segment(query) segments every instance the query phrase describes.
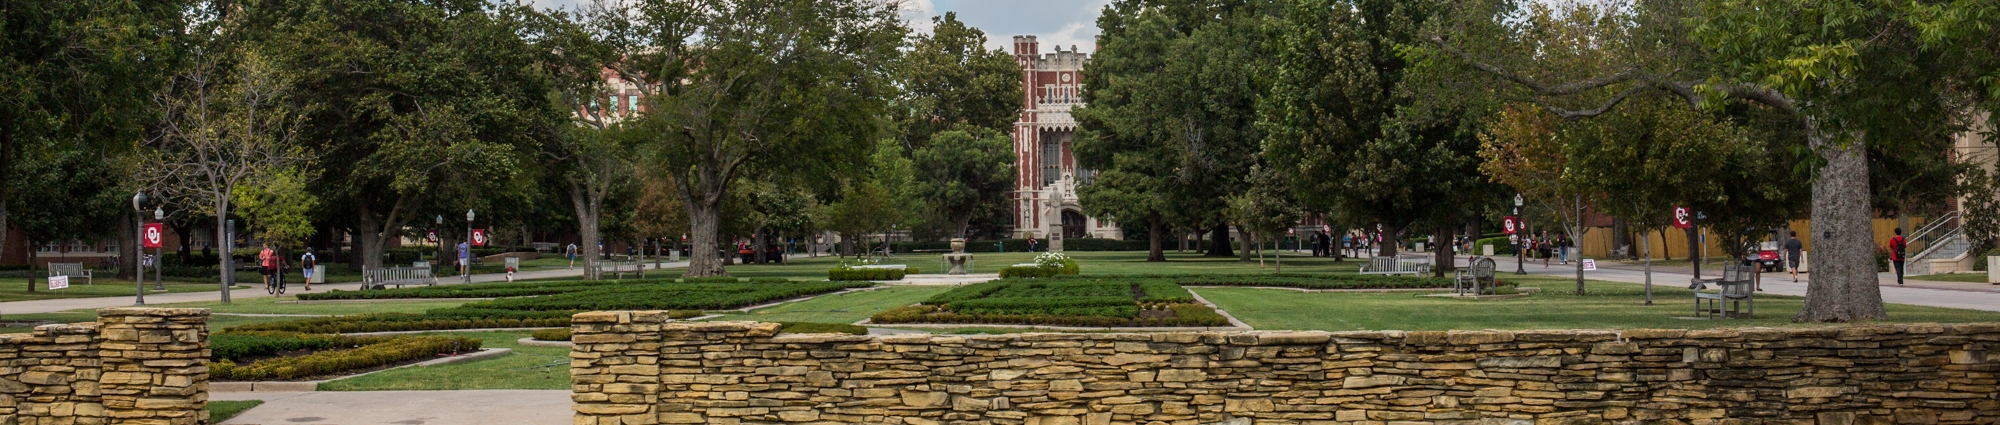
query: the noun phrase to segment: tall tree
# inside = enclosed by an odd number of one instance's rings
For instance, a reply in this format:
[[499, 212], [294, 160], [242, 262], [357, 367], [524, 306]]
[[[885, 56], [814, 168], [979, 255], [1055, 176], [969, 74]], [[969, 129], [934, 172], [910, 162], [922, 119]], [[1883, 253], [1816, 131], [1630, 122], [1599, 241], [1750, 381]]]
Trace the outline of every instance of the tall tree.
[[[147, 97], [179, 60], [189, 3], [180, 1], [123, 0], [13, 0], [0, 3], [0, 199], [12, 197], [14, 170], [24, 156], [41, 155], [28, 149], [85, 147], [99, 149], [130, 148], [129, 141], [140, 138], [141, 126], [147, 122]], [[7, 237], [10, 206], [0, 202], [0, 241]]]
[[903, 93], [898, 110], [904, 143], [912, 152], [928, 143], [935, 134], [963, 126], [1006, 132], [1019, 117], [1025, 89], [1020, 85], [1022, 68], [1012, 55], [1001, 49], [986, 50], [987, 35], [979, 29], [967, 26], [956, 18], [956, 12], [948, 12], [940, 17], [932, 17], [933, 29], [930, 34], [918, 34], [898, 70]]
[[[1407, 229], [1433, 229], [1439, 241], [1449, 241], [1460, 224], [1490, 198], [1495, 189], [1477, 173], [1477, 124], [1491, 106], [1453, 100], [1477, 92], [1439, 88], [1435, 81], [1449, 79], [1435, 70], [1418, 70], [1407, 55], [1421, 27], [1440, 10], [1440, 1], [1308, 0], [1292, 3], [1281, 21], [1274, 24], [1275, 68], [1271, 92], [1261, 105], [1262, 125], [1272, 136], [1264, 154], [1274, 167], [1283, 167], [1305, 208], [1330, 212], [1345, 222], [1360, 224], [1380, 223], [1387, 239], [1398, 239]], [[1384, 243], [1378, 255], [1394, 255], [1397, 244]], [[1448, 264], [1448, 244], [1438, 251], [1442, 264]]]
[[927, 144], [912, 152], [913, 169], [917, 176], [915, 195], [928, 203], [952, 221], [954, 235], [965, 239], [973, 217], [985, 207], [1005, 201], [1014, 182], [1014, 156], [1011, 139], [1005, 134], [994, 130], [970, 126], [935, 134]]
[[[170, 86], [155, 100], [161, 116], [153, 151], [141, 168], [141, 179], [185, 201], [188, 207], [214, 217], [215, 236], [229, 235], [228, 221], [238, 200], [251, 200], [260, 213], [278, 212], [277, 216], [258, 214], [259, 221], [281, 231], [267, 236], [298, 236], [297, 223], [310, 208], [308, 198], [271, 198], [237, 192], [249, 186], [283, 189], [282, 182], [301, 185], [290, 189], [303, 191], [304, 172], [297, 168], [309, 158], [296, 142], [302, 115], [288, 99], [293, 85], [264, 58], [254, 52], [236, 49], [227, 39], [210, 39], [191, 56], [190, 65], [175, 75]], [[230, 302], [227, 277], [220, 279], [222, 302]], [[233, 270], [231, 255], [225, 251], [220, 264], [224, 270]], [[268, 208], [278, 206], [303, 208]]]
[[[1958, 114], [1945, 101], [1959, 89], [1953, 77], [1991, 72], [1966, 70], [1985, 63], [1956, 51], [1927, 45], [1937, 34], [1924, 30], [1932, 5], [1849, 1], [1799, 3], [1779, 1], [1654, 0], [1619, 9], [1593, 34], [1612, 67], [1580, 68], [1543, 60], [1547, 36], [1573, 33], [1562, 29], [1574, 21], [1524, 19], [1511, 2], [1467, 4], [1464, 19], [1433, 27], [1429, 39], [1444, 53], [1505, 82], [1552, 113], [1569, 118], [1598, 117], [1637, 93], [1652, 91], [1671, 94], [1700, 109], [1750, 103], [1793, 118], [1812, 155], [1812, 215], [1816, 265], [1805, 305], [1794, 321], [1844, 321], [1886, 317], [1871, 260], [1874, 249], [1868, 221], [1871, 216], [1870, 145], [1930, 140], [1940, 134], [1937, 123]], [[1572, 16], [1566, 11], [1545, 16]]]
[[[1246, 192], [1229, 198], [1232, 218], [1261, 241], [1271, 241], [1276, 259], [1275, 273], [1282, 273], [1282, 250], [1279, 244], [1288, 232], [1303, 216], [1303, 210], [1291, 201], [1294, 191], [1289, 187], [1290, 179], [1275, 170], [1256, 166], [1252, 168], [1251, 186]], [[1259, 259], [1261, 265], [1262, 257], [1260, 252]]]
[[1103, 32], [1096, 55], [1083, 69], [1085, 106], [1073, 111], [1080, 127], [1074, 150], [1080, 167], [1101, 171], [1095, 183], [1079, 188], [1079, 196], [1090, 213], [1128, 225], [1147, 222], [1150, 244], [1149, 261], [1165, 261], [1159, 244], [1169, 221], [1213, 230], [1215, 237], [1209, 255], [1234, 256], [1228, 244], [1229, 208], [1224, 199], [1247, 188], [1247, 177], [1264, 138], [1256, 123], [1256, 95], [1263, 92], [1262, 67], [1266, 60], [1262, 25], [1275, 11], [1275, 2], [1190, 0], [1162, 2], [1120, 1], [1106, 7], [1097, 24]]
[[381, 267], [385, 245], [431, 215], [460, 216], [456, 211], [487, 208], [499, 192], [525, 188], [527, 155], [537, 150], [539, 132], [572, 112], [554, 108], [548, 76], [534, 65], [547, 54], [523, 39], [529, 5], [494, 6], [479, 0], [325, 0], [295, 1], [255, 0], [236, 4], [244, 38], [296, 82], [310, 108], [300, 136], [320, 158], [321, 176], [310, 189], [321, 195], [329, 209], [348, 213], [339, 221], [355, 232], [361, 268]]
[[[47, 243], [65, 243], [72, 240], [90, 240], [133, 225], [129, 220], [129, 187], [120, 185], [124, 172], [116, 159], [103, 157], [99, 151], [81, 148], [64, 142], [43, 140], [40, 146], [24, 146], [26, 154], [16, 158], [20, 162], [6, 181], [13, 185], [3, 202], [14, 207], [14, 216], [9, 224], [18, 228], [28, 248], [29, 263], [34, 264], [37, 247]], [[27, 291], [34, 292], [35, 279], [29, 278]]]
[[581, 15], [565, 11], [553, 11], [533, 16], [536, 43], [551, 56], [541, 63], [553, 83], [552, 97], [561, 110], [572, 112], [572, 119], [559, 122], [541, 132], [545, 138], [540, 154], [557, 167], [553, 170], [563, 181], [581, 237], [586, 242], [581, 248], [584, 265], [584, 280], [600, 279], [598, 244], [591, 241], [599, 240], [605, 199], [629, 183], [635, 167], [637, 132], [623, 129], [621, 122], [638, 114], [637, 96], [624, 93], [623, 81], [607, 81], [604, 70], [620, 58], [579, 20]]
[[622, 4], [601, 0], [584, 7], [586, 25], [621, 59], [610, 66], [611, 73], [645, 93], [641, 118], [651, 133], [645, 147], [659, 151], [660, 171], [670, 174], [689, 216], [693, 248], [687, 276], [726, 275], [716, 249], [721, 208], [734, 182], [747, 168], [777, 173], [843, 175], [869, 153], [880, 125], [875, 120], [884, 114], [892, 69], [906, 33], [893, 4], [862, 0], [640, 1]]

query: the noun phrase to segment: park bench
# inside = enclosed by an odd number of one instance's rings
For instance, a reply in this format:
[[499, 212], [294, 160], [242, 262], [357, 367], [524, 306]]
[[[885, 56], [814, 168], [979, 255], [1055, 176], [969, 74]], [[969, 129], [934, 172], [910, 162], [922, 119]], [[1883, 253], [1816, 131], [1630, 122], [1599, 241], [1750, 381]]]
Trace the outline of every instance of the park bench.
[[48, 263], [48, 277], [65, 276], [72, 278], [84, 278], [87, 284], [91, 284], [92, 274], [92, 270], [85, 267], [84, 263]]
[[1376, 256], [1369, 259], [1369, 263], [1360, 269], [1360, 274], [1369, 275], [1419, 275], [1431, 272], [1431, 265], [1428, 258], [1416, 258], [1399, 256], [1395, 257]]
[[538, 252], [545, 253], [553, 252], [558, 248], [558, 243], [546, 242], [535, 242], [530, 245]]
[[[1736, 316], [1747, 317], [1754, 316], [1754, 291], [1752, 266], [1746, 265], [1739, 261], [1733, 261], [1725, 264], [1722, 278], [1710, 279], [1693, 278], [1689, 289], [1694, 290], [1697, 317], [1726, 317]], [[1704, 292], [1708, 284], [1716, 284], [1719, 288], [1718, 292]], [[1747, 311], [1738, 311], [1743, 307], [1747, 307]], [[1724, 312], [1724, 303], [1729, 308]]]
[[600, 274], [615, 274], [617, 279], [624, 279], [624, 274], [628, 273], [632, 273], [641, 278], [644, 278], [644, 264], [636, 260], [605, 260], [600, 262]]
[[389, 285], [395, 285], [399, 288], [405, 285], [424, 285], [429, 286], [438, 284], [430, 267], [387, 267], [389, 268], [369, 269], [363, 271], [363, 284], [362, 289], [385, 289]]
[[1473, 260], [1470, 269], [1457, 271], [1454, 281], [1454, 289], [1460, 295], [1465, 295], [1469, 292], [1474, 295], [1482, 295], [1494, 290], [1496, 286], [1496, 271], [1497, 267], [1493, 259], [1485, 257]]

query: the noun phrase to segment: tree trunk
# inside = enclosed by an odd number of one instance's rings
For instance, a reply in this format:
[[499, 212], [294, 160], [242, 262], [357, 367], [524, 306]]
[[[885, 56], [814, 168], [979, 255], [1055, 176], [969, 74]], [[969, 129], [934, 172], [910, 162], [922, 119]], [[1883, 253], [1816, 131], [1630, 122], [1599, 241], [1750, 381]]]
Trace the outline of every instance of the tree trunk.
[[1165, 231], [1163, 219], [1159, 213], [1155, 212], [1148, 215], [1149, 231], [1149, 248], [1147, 262], [1161, 262], [1165, 261], [1162, 244]]
[[600, 280], [602, 275], [599, 248], [595, 242], [601, 237], [599, 228], [601, 215], [602, 196], [581, 184], [571, 182], [569, 186], [573, 208], [576, 213], [579, 226], [579, 233], [584, 242], [580, 248], [584, 261], [583, 280]]
[[134, 279], [139, 270], [130, 265], [139, 264], [139, 244], [135, 243], [138, 238], [134, 222], [140, 218], [134, 211], [127, 211], [119, 215], [123, 218], [117, 228], [117, 249], [120, 256], [126, 260], [120, 262], [117, 272], [118, 279]]
[[[360, 264], [363, 270], [379, 269], [383, 267], [382, 255], [385, 239], [380, 236], [382, 225], [364, 210], [356, 233], [358, 253], [353, 263]], [[221, 237], [221, 233], [218, 233], [218, 241]]]
[[1397, 255], [1399, 236], [1402, 229], [1398, 227], [1392, 227], [1384, 224], [1380, 236], [1382, 240], [1378, 245], [1378, 256], [1387, 257], [1393, 257]]
[[26, 250], [28, 261], [28, 271], [29, 269], [27, 292], [35, 292], [35, 286], [38, 275], [35, 271], [38, 250], [34, 249], [39, 245], [38, 241], [26, 241], [28, 246]]
[[1669, 245], [1666, 238], [1665, 229], [1663, 228], [1658, 230], [1662, 237], [1663, 244], [1662, 261], [1671, 261], [1671, 254]]
[[1256, 245], [1254, 240], [1254, 236], [1247, 227], [1239, 225], [1237, 228], [1238, 236], [1238, 242], [1241, 246], [1238, 256], [1238, 260], [1242, 262], [1248, 262], [1252, 251]]
[[229, 233], [227, 215], [227, 200], [217, 200], [218, 206], [215, 221], [216, 226], [215, 241], [219, 255], [218, 261], [220, 293], [221, 302], [230, 303], [230, 288], [235, 272], [235, 268], [233, 256], [233, 239]]
[[1887, 318], [1875, 269], [1873, 237], [1869, 223], [1870, 209], [1869, 173], [1864, 134], [1855, 134], [1852, 142], [1843, 147], [1818, 128], [1817, 120], [1807, 118], [1811, 146], [1825, 162], [1812, 182], [1812, 231], [1815, 235], [1815, 255], [1811, 279], [1803, 308], [1792, 319], [1797, 322], [1842, 322]]
[[768, 261], [766, 248], [766, 238], [765, 229], [760, 228], [753, 231], [752, 244], [752, 248], [755, 253], [753, 258], [756, 264], [764, 264]]
[[1645, 254], [1644, 286], [1645, 290], [1645, 305], [1653, 305], [1652, 298], [1652, 261], [1650, 249], [1649, 233], [1642, 231], [1640, 243]]
[[719, 254], [717, 240], [719, 225], [719, 197], [714, 202], [698, 199], [690, 199], [684, 202], [690, 219], [691, 243], [692, 249], [690, 255], [688, 268], [685, 277], [727, 276]]
[[1211, 237], [1209, 243], [1209, 250], [1205, 255], [1213, 257], [1225, 257], [1236, 256], [1229, 244], [1228, 227], [1226, 224], [1219, 224], [1211, 229]]
[[1434, 236], [1439, 240], [1448, 242], [1439, 244], [1434, 249], [1433, 259], [1434, 263], [1433, 271], [1434, 277], [1444, 277], [1446, 273], [1452, 271], [1455, 267], [1455, 244], [1449, 243], [1455, 235], [1452, 226], [1438, 226]]

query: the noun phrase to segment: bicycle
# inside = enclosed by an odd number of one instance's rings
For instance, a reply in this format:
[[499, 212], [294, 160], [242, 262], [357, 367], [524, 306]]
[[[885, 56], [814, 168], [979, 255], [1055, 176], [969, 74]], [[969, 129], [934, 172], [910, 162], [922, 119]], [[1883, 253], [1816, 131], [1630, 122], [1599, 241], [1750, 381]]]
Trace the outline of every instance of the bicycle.
[[282, 273], [275, 273], [265, 276], [267, 293], [274, 295], [283, 295], [286, 289]]

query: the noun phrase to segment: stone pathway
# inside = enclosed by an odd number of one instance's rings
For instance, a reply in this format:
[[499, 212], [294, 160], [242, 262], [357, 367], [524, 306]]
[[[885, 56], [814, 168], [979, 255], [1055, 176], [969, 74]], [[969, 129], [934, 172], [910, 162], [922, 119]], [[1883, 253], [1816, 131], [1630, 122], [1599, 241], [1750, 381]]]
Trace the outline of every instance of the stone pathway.
[[221, 424], [228, 425], [315, 425], [319, 424], [362, 425], [388, 424], [399, 425], [467, 425], [556, 424], [571, 423], [571, 390], [467, 390], [460, 391], [282, 392], [240, 393], [211, 393], [210, 400], [261, 400], [265, 403]]

